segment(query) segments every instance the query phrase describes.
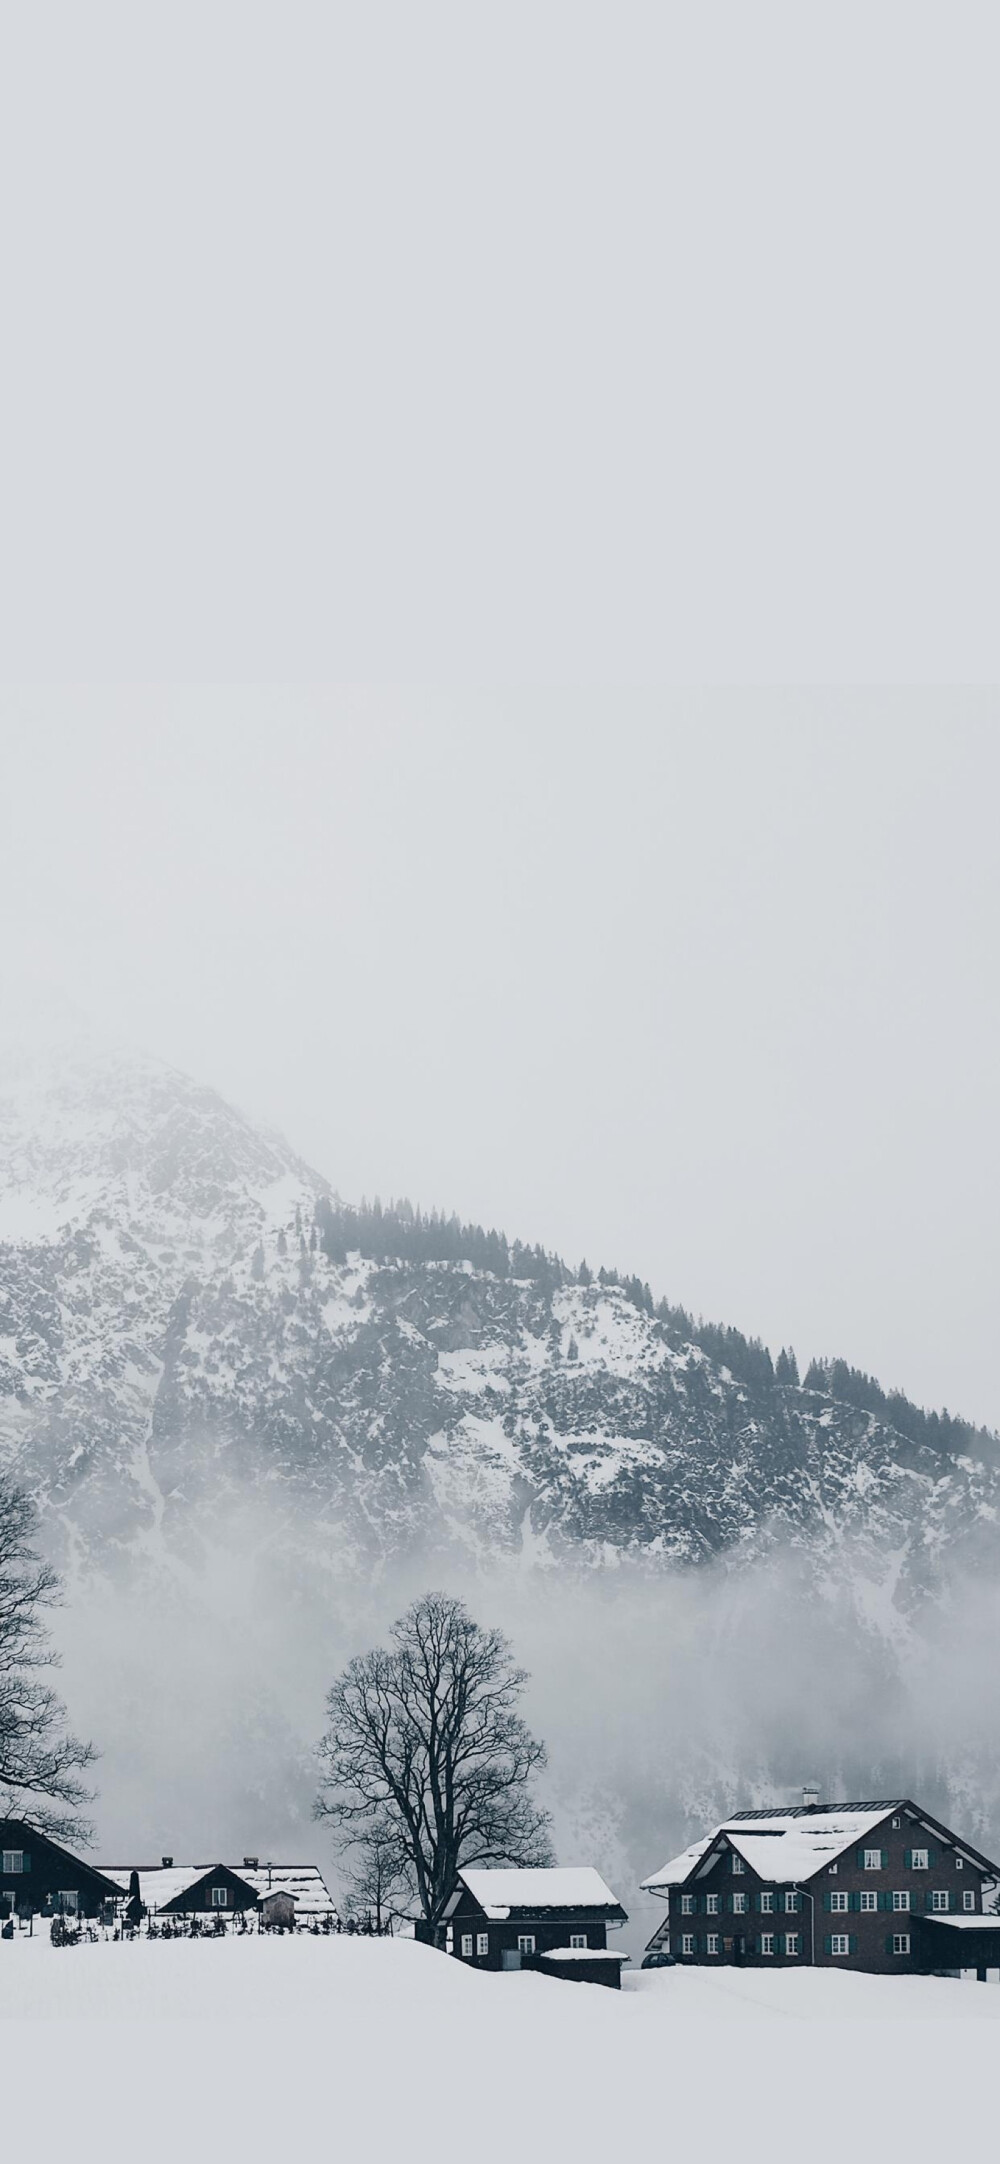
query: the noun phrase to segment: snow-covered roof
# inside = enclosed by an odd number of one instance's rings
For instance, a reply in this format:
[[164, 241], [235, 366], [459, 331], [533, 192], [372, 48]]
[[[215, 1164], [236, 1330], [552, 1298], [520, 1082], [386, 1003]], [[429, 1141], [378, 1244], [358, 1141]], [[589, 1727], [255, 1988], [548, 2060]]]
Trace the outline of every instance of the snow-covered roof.
[[596, 1962], [604, 1961], [625, 1964], [630, 1960], [629, 1954], [610, 1950], [591, 1948], [564, 1947], [542, 1951], [540, 1959], [556, 1962]]
[[620, 1909], [620, 1903], [596, 1870], [590, 1867], [510, 1868], [471, 1868], [460, 1870], [458, 1877], [491, 1919], [504, 1920], [513, 1910], [592, 1909]]
[[722, 1847], [732, 1847], [762, 1880], [772, 1883], [797, 1883], [806, 1879], [872, 1832], [898, 1805], [891, 1800], [860, 1806], [850, 1805], [737, 1814], [717, 1827], [709, 1837], [696, 1843], [641, 1883], [644, 1890], [657, 1891], [680, 1885], [708, 1869]]
[[[296, 1918], [336, 1914], [336, 1907], [316, 1865], [257, 1865], [230, 1864], [222, 1866], [250, 1887], [258, 1899], [276, 1891], [289, 1893], [296, 1901]], [[151, 1912], [160, 1912], [220, 1865], [147, 1866], [139, 1866], [140, 1898]], [[105, 1866], [103, 1872], [127, 1894], [131, 1877], [131, 1867]]]
[[961, 1931], [983, 1931], [1000, 1932], [1000, 1915], [983, 1913], [965, 1913], [954, 1915], [931, 1913], [922, 1917], [921, 1921], [941, 1925]]

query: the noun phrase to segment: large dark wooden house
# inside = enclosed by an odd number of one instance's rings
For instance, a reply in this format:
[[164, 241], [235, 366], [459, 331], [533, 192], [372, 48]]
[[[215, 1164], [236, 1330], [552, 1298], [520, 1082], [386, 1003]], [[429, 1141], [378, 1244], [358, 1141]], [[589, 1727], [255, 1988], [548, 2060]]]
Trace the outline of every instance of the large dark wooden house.
[[800, 1807], [739, 1811], [642, 1883], [644, 1889], [665, 1899], [668, 1912], [649, 1945], [682, 1963], [831, 1966], [882, 1973], [951, 1973], [1000, 1967], [1000, 1916], [988, 1916], [983, 1909], [1000, 1876], [997, 1865], [908, 1799], [823, 1805], [808, 1792]]
[[625, 1955], [607, 1948], [607, 1931], [628, 1921], [622, 1906], [594, 1868], [499, 1869], [471, 1867], [460, 1871], [446, 1913], [446, 1950], [473, 1968], [491, 1970], [531, 1968], [575, 1981], [597, 1982], [618, 1988]]
[[95, 1918], [113, 1909], [120, 1898], [120, 1888], [115, 1882], [21, 1819], [1, 1819], [0, 1824], [0, 1918], [67, 1915]]

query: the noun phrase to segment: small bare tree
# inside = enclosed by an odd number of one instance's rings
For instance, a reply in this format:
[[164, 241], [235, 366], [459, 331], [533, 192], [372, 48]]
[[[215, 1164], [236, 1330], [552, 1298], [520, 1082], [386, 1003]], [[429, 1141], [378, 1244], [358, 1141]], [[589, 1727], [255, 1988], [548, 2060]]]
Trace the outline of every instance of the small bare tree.
[[380, 1934], [409, 1910], [413, 1896], [412, 1876], [397, 1825], [387, 1815], [376, 1819], [357, 1836], [345, 1853], [345, 1872], [351, 1915], [372, 1919], [376, 1933]]
[[81, 1815], [93, 1794], [79, 1777], [96, 1755], [92, 1748], [67, 1732], [65, 1708], [40, 1673], [56, 1664], [44, 1623], [44, 1611], [58, 1601], [61, 1589], [55, 1572], [38, 1556], [34, 1544], [36, 1521], [31, 1503], [22, 1492], [0, 1480], [0, 1815], [27, 1816], [38, 1828], [55, 1836], [88, 1840], [91, 1830]]
[[329, 1725], [320, 1747], [324, 1770], [315, 1813], [334, 1822], [345, 1848], [365, 1842], [378, 1827], [392, 1831], [425, 1921], [432, 1926], [440, 1924], [460, 1866], [472, 1863], [543, 1864], [552, 1861], [548, 1815], [532, 1801], [529, 1783], [545, 1762], [545, 1747], [531, 1736], [515, 1708], [528, 1677], [514, 1663], [509, 1643], [498, 1630], [482, 1630], [459, 1600], [433, 1592], [420, 1598], [393, 1627], [390, 1646], [353, 1659], [328, 1695]]

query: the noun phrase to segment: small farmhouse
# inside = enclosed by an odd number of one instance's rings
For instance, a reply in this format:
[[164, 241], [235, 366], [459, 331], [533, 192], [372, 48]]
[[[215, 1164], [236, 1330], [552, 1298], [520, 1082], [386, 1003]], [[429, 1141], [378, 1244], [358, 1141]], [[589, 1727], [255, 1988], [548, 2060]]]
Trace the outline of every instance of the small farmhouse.
[[0, 1819], [0, 1918], [69, 1915], [91, 1918], [99, 1916], [120, 1899], [120, 1888], [114, 1881], [21, 1819]]
[[824, 1805], [808, 1790], [799, 1807], [739, 1811], [643, 1882], [643, 1889], [664, 1898], [668, 1911], [647, 1949], [667, 1951], [682, 1964], [829, 1965], [881, 1973], [978, 1971], [1000, 1965], [1000, 1918], [984, 1914], [985, 1899], [1000, 1878], [999, 1867], [909, 1799]]
[[119, 1899], [128, 1893], [134, 1867], [138, 1873], [140, 1902], [151, 1916], [210, 1916], [223, 1918], [259, 1908], [263, 1920], [271, 1925], [335, 1920], [337, 1910], [317, 1866], [264, 1864], [256, 1857], [246, 1860], [238, 1867], [222, 1863], [212, 1865], [175, 1865], [172, 1858], [164, 1858], [158, 1866], [105, 1866], [106, 1875], [115, 1885]]
[[446, 1911], [446, 1950], [473, 1967], [490, 1970], [532, 1968], [573, 1980], [620, 1986], [621, 1967], [628, 1956], [607, 1948], [607, 1929], [627, 1922], [626, 1912], [594, 1868], [496, 1869], [471, 1867], [460, 1871]]

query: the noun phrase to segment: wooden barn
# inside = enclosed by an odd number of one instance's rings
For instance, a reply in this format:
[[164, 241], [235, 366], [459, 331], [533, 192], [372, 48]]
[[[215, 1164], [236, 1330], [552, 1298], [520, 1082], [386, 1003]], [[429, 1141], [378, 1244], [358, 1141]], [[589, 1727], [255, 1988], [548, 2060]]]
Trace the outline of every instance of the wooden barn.
[[1000, 1917], [987, 1917], [983, 1904], [1000, 1877], [996, 1864], [909, 1799], [824, 1805], [808, 1790], [799, 1807], [739, 1811], [643, 1882], [643, 1889], [664, 1898], [668, 1911], [647, 1950], [668, 1952], [678, 1963], [831, 1966], [886, 1974], [978, 1972], [1000, 1965]]
[[491, 1970], [532, 1968], [570, 1980], [602, 1983], [618, 1989], [625, 1955], [607, 1948], [607, 1931], [627, 1922], [626, 1912], [594, 1868], [497, 1869], [472, 1867], [460, 1871], [446, 1911], [445, 1950], [476, 1968]]
[[21, 1819], [0, 1819], [0, 1918], [63, 1915], [93, 1918], [112, 1912], [121, 1895], [117, 1883]]

